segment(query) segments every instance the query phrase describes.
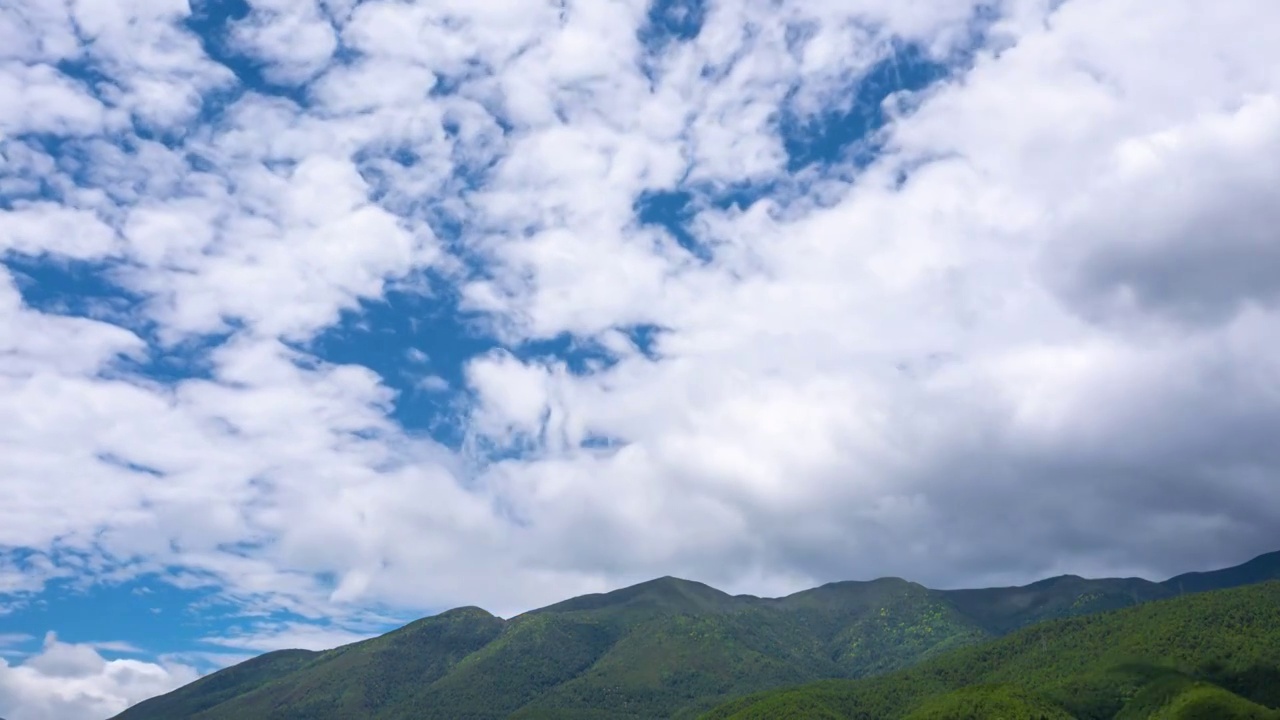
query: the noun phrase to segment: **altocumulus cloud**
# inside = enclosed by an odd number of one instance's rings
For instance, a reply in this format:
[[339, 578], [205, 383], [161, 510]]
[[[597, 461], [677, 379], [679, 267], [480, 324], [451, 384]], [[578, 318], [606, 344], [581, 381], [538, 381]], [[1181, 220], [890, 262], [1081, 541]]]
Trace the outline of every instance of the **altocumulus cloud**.
[[[0, 7], [0, 532], [0, 622], [14, 625], [0, 670], [0, 712], [11, 719], [101, 717], [253, 650], [331, 646], [455, 604], [481, 604], [501, 614], [666, 573], [764, 595], [835, 579], [898, 575], [941, 587], [1017, 581], [1051, 573], [1163, 575], [1242, 559], [1280, 546], [1280, 369], [1280, 249], [1274, 193], [1280, 174], [1280, 52], [1257, 27], [1280, 26], [1280, 5], [1264, 0], [928, 2], [527, 2], [19, 0]], [[182, 591], [206, 620], [185, 648], [158, 647], [181, 613], [168, 606], [143, 628], [65, 643], [28, 626], [66, 593], [92, 599], [141, 583]]]

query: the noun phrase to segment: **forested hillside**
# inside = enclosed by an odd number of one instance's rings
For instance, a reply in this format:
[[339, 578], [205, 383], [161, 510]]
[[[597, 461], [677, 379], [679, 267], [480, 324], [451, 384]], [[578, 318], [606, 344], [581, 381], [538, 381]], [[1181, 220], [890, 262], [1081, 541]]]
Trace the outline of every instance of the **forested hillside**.
[[[1238, 568], [1160, 583], [1136, 579], [1089, 580], [1065, 575], [1021, 587], [939, 592], [898, 578], [835, 583], [776, 599], [729, 595], [700, 583], [664, 578], [605, 594], [582, 596], [504, 621], [478, 608], [462, 608], [424, 619], [377, 638], [323, 652], [287, 651], [272, 653], [213, 674], [166, 695], [143, 702], [118, 716], [121, 720], [277, 718], [283, 720], [361, 718], [618, 718], [693, 717], [731, 698], [764, 690], [835, 678], [863, 678], [907, 668], [1046, 619], [1079, 616], [1175, 596], [1188, 586], [1198, 589], [1280, 576], [1280, 554], [1265, 556]], [[1043, 703], [1012, 690], [993, 690], [986, 695], [966, 690], [926, 713], [982, 702]], [[1040, 642], [1046, 646], [1057, 640], [1045, 635]]]
[[1153, 718], [1220, 720], [1280, 718], [1280, 634], [1280, 581], [1260, 585], [1196, 594], [1103, 614], [1046, 622], [981, 645], [960, 649], [912, 668], [877, 677], [848, 681], [829, 681], [755, 695], [725, 704], [705, 716], [706, 720], [779, 720], [787, 718], [954, 720], [1000, 717], [1090, 720], [1142, 720]]

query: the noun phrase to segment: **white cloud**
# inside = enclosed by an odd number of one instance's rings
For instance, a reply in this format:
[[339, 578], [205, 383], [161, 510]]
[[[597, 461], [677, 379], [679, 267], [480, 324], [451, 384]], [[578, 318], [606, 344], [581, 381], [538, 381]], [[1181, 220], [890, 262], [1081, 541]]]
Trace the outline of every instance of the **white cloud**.
[[310, 79], [326, 67], [337, 46], [337, 38], [333, 27], [316, 2], [283, 2], [279, 0], [255, 0], [251, 3], [252, 11], [248, 17], [235, 23], [233, 37], [238, 49], [263, 63], [267, 77], [277, 83], [298, 84]]
[[[145, 225], [130, 238], [144, 237], [156, 260], [182, 253], [187, 255], [177, 267], [143, 267], [134, 272], [130, 284], [156, 298], [152, 311], [169, 332], [205, 333], [223, 331], [226, 321], [240, 321], [263, 335], [304, 339], [337, 320], [339, 310], [354, 306], [358, 298], [379, 296], [387, 279], [432, 262], [434, 239], [426, 228], [417, 228], [417, 237], [394, 216], [367, 200], [368, 189], [349, 160], [320, 155], [305, 159], [285, 179], [258, 167], [234, 178], [247, 195], [231, 198], [220, 188], [209, 204], [144, 211], [148, 219], [164, 212], [168, 224], [158, 231]], [[215, 238], [209, 238], [208, 220], [213, 219]], [[250, 207], [235, 207], [242, 201]]]
[[424, 391], [433, 393], [444, 392], [450, 389], [448, 381], [441, 377], [436, 375], [428, 375], [423, 377], [416, 383], [416, 387]]
[[527, 365], [504, 353], [472, 362], [469, 367], [469, 384], [478, 394], [479, 406], [473, 416], [473, 422], [478, 432], [486, 435], [501, 436], [511, 432], [536, 435], [549, 401], [545, 387], [548, 373], [540, 367]]
[[[128, 113], [149, 128], [182, 132], [181, 126], [200, 110], [202, 93], [226, 87], [233, 78], [228, 69], [206, 57], [197, 38], [182, 27], [181, 21], [190, 15], [190, 5], [184, 0], [83, 0], [69, 4], [71, 20], [79, 37], [89, 45], [90, 62], [110, 77], [112, 82], [97, 88], [110, 105]], [[51, 23], [43, 22], [31, 29], [41, 33]], [[28, 0], [20, 3], [23, 7], [34, 4]]]
[[258, 628], [251, 634], [239, 634], [204, 638], [204, 642], [216, 645], [238, 649], [265, 652], [288, 649], [325, 650], [363, 640], [376, 635], [376, 633], [359, 633], [336, 628], [328, 628], [298, 623], [287, 623], [279, 626]]
[[0, 657], [0, 713], [14, 720], [96, 720], [117, 714], [132, 704], [195, 680], [199, 675], [191, 667], [179, 664], [156, 664], [127, 659], [106, 660], [90, 645], [59, 642], [53, 633], [48, 633], [42, 651], [12, 666]]
[[55, 203], [36, 203], [7, 212], [0, 216], [0, 249], [32, 254], [50, 253], [76, 259], [95, 259], [111, 255], [116, 248], [114, 231], [89, 211], [60, 207]]
[[1280, 181], [1280, 134], [1280, 96], [1270, 95], [1241, 98], [1240, 109], [1198, 117], [1188, 123], [1124, 141], [1115, 151], [1114, 171], [1089, 194], [1080, 199], [1082, 222], [1066, 224], [1063, 237], [1083, 238], [1062, 249], [1077, 271], [1065, 282], [1069, 299], [1094, 317], [1155, 315], [1193, 322], [1220, 322], [1233, 316], [1244, 302], [1271, 303], [1280, 289], [1280, 252], [1273, 241], [1273, 229], [1280, 220], [1268, 189]]
[[16, 62], [6, 63], [0, 74], [0, 96], [6, 99], [0, 111], [0, 132], [7, 134], [46, 132], [68, 135], [89, 134], [103, 130], [109, 114], [102, 104], [71, 80], [48, 65], [28, 65]]
[[36, 61], [47, 61], [69, 58], [78, 54], [79, 45], [65, 4], [35, 3], [8, 3], [0, 12], [0, 58], [9, 59], [14, 58]]

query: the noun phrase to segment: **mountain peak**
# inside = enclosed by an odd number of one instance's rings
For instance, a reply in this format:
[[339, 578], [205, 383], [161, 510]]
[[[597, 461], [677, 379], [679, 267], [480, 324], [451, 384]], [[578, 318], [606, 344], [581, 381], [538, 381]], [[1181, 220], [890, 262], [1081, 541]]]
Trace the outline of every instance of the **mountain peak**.
[[477, 606], [462, 606], [445, 611], [439, 614], [439, 617], [445, 617], [460, 618], [469, 617], [492, 618], [496, 616], [484, 609]]
[[611, 608], [656, 609], [679, 612], [712, 612], [726, 609], [741, 602], [730, 595], [700, 582], [669, 576], [665, 576], [605, 593], [585, 595], [533, 611], [537, 613], [550, 612], [569, 612], [607, 609]]
[[918, 593], [928, 593], [927, 589], [916, 583], [897, 577], [883, 577], [866, 581], [841, 581], [828, 583], [818, 587], [802, 591], [771, 601], [781, 606], [795, 609], [804, 608], [835, 607], [868, 607], [894, 601]]

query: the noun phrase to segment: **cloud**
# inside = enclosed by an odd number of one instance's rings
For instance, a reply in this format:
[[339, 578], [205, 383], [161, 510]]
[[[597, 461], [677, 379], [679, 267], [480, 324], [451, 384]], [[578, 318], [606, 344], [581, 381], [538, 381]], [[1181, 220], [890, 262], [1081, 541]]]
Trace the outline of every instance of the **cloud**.
[[421, 378], [418, 382], [417, 387], [426, 392], [430, 392], [434, 393], [447, 391], [450, 387], [448, 381], [436, 375], [428, 375]]
[[75, 83], [47, 65], [28, 65], [11, 62], [0, 77], [0, 92], [9, 99], [0, 118], [0, 130], [8, 134], [19, 134], [33, 132], [55, 132], [61, 134], [88, 134], [101, 129], [106, 119], [104, 106]]
[[62, 207], [49, 203], [31, 205], [5, 213], [0, 219], [0, 235], [6, 244], [5, 249], [28, 254], [52, 253], [69, 258], [82, 259], [94, 259], [110, 255], [115, 245], [115, 232], [90, 211]]
[[262, 64], [269, 79], [282, 84], [300, 84], [312, 78], [326, 67], [338, 44], [333, 26], [317, 2], [294, 3], [275, 0], [256, 0], [248, 17], [235, 22], [232, 33], [233, 45]]
[[[210, 592], [244, 622], [202, 639], [241, 651], [345, 642], [417, 613], [476, 603], [502, 614], [664, 573], [694, 577], [733, 590], [775, 594], [822, 581], [893, 574], [945, 586], [1021, 581], [1053, 572], [1163, 574], [1237, 561], [1277, 545], [1276, 375], [1265, 361], [1278, 347], [1272, 203], [1278, 122], [1275, 50], [1248, 31], [1277, 12], [1269, 3], [1166, 3], [1156, 17], [1130, 0], [1017, 1], [982, 14], [974, 3], [722, 3], [680, 18], [644, 4], [262, 3], [201, 38], [185, 3], [75, 3], [73, 19], [34, 2], [0, 10], [6, 60], [0, 81], [28, 99], [1, 116], [0, 329], [0, 458], [0, 607], [11, 610], [71, 574], [86, 584], [141, 575]], [[90, 646], [57, 646], [4, 672], [55, 699], [129, 668], [155, 692], [178, 672], [100, 659]], [[845, 144], [797, 156], [797, 134], [857, 121]], [[380, 327], [392, 291], [426, 299], [429, 312]], [[409, 424], [428, 408], [448, 418], [451, 434]], [[651, 197], [673, 199], [678, 210], [639, 217]], [[122, 690], [82, 691], [106, 704], [137, 697]], [[368, 331], [334, 351], [350, 326]]]
[[[545, 530], [546, 555], [613, 574], [621, 567], [671, 567], [708, 577], [707, 554], [722, 558], [718, 581], [730, 583], [760, 565], [825, 578], [903, 573], [942, 584], [981, 582], [1011, 571], [1021, 578], [1065, 566], [1152, 573], [1217, 559], [1179, 539], [1175, 526], [1260, 551], [1275, 543], [1269, 513], [1243, 510], [1275, 502], [1257, 469], [1275, 462], [1261, 445], [1232, 436], [1275, 421], [1266, 375], [1249, 353], [1274, 336], [1265, 234], [1270, 211], [1258, 201], [1272, 185], [1270, 163], [1243, 160], [1269, 146], [1275, 82], [1252, 71], [1264, 51], [1250, 44], [1228, 52], [1237, 8], [1204, 19], [1221, 34], [1206, 39], [1189, 5], [1161, 17], [1159, 34], [1107, 32], [1134, 8], [1075, 1], [1035, 24], [1016, 13], [992, 30], [1011, 45], [979, 57], [964, 78], [945, 83], [891, 129], [886, 156], [824, 206], [768, 197], [746, 212], [703, 209], [693, 229], [715, 252], [710, 266], [691, 268], [631, 229], [600, 192], [556, 217], [556, 228], [499, 248], [499, 265], [513, 268], [501, 295], [486, 282], [473, 286], [473, 296], [532, 338], [646, 321], [664, 328], [656, 362], [635, 357], [586, 378], [476, 359], [481, 398], [507, 381], [544, 396], [546, 447], [572, 448], [588, 434], [621, 439], [624, 449], [610, 456], [571, 450], [492, 471], [504, 497]], [[1174, 330], [1152, 346], [1116, 328], [1089, 325], [1131, 287], [1140, 318], [1184, 320], [1252, 307], [1210, 339]], [[490, 192], [521, 208], [557, 207], [541, 193], [548, 178], [498, 175]], [[539, 173], [564, 172], [566, 188], [597, 172], [578, 149], [573, 164], [535, 163]], [[1181, 72], [1144, 60], [1198, 32]], [[723, 174], [777, 173], [778, 160]], [[503, 164], [518, 168], [520, 154], [537, 146], [517, 144]], [[601, 254], [571, 271], [587, 242]], [[575, 530], [598, 538], [589, 551], [575, 544]], [[621, 278], [598, 290], [592, 280], [616, 270]], [[1025, 542], [1015, 553], [1001, 548], [1011, 532]], [[743, 52], [767, 54], [757, 39]]]
[[178, 664], [158, 664], [126, 659], [106, 660], [90, 645], [63, 643], [52, 633], [48, 633], [41, 651], [12, 666], [0, 657], [0, 712], [19, 720], [93, 720], [114, 715], [137, 702], [194, 680], [199, 676], [191, 667]]
[[1068, 221], [1063, 235], [1088, 239], [1070, 250], [1077, 269], [1067, 289], [1068, 297], [1095, 318], [1156, 316], [1193, 324], [1226, 322], [1248, 302], [1272, 303], [1276, 295], [1279, 257], [1271, 240], [1277, 211], [1265, 188], [1280, 179], [1280, 163], [1270, 161], [1280, 145], [1280, 100], [1273, 96], [1242, 97], [1240, 108], [1207, 116], [1142, 137], [1132, 138], [1116, 149], [1115, 169], [1108, 182], [1100, 183], [1086, 210], [1078, 210], [1086, 219], [1074, 226]]
[[210, 637], [203, 639], [206, 643], [243, 650], [266, 652], [288, 649], [324, 650], [363, 640], [373, 636], [378, 633], [358, 633], [336, 628], [328, 628], [299, 623], [285, 623], [277, 626], [257, 628], [252, 634], [240, 634], [223, 637]]
[[[154, 298], [150, 313], [172, 333], [197, 334], [223, 331], [228, 322], [240, 322], [265, 335], [303, 339], [336, 320], [339, 310], [353, 306], [359, 298], [380, 296], [385, 280], [431, 262], [433, 238], [409, 233], [394, 216], [367, 201], [368, 189], [350, 161], [317, 155], [301, 162], [284, 178], [258, 166], [235, 179], [253, 195], [229, 197], [221, 187], [209, 200], [221, 206], [209, 207], [194, 203], [142, 211], [141, 218], [132, 217], [130, 241], [143, 244], [154, 262], [131, 271], [128, 284]], [[243, 200], [252, 201], [254, 208], [236, 207]], [[227, 287], [241, 288], [234, 295], [222, 292]]]

